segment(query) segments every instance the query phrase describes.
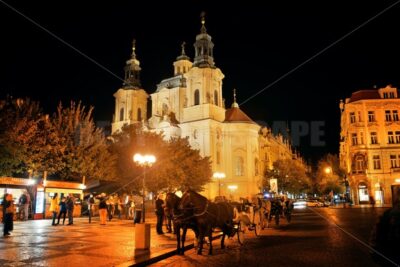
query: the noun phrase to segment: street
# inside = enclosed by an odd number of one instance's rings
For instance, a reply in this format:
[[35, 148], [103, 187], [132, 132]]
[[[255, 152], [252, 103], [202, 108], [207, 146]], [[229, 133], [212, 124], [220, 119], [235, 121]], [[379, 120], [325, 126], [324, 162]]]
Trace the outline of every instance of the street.
[[370, 250], [367, 246], [372, 228], [378, 218], [386, 209], [382, 208], [308, 208], [303, 210], [296, 210], [293, 216], [292, 221], [289, 225], [284, 221], [278, 229], [272, 222], [272, 227], [263, 231], [261, 237], [256, 238], [253, 233], [247, 233], [245, 245], [240, 246], [235, 238], [228, 241], [228, 248], [221, 250], [218, 241], [214, 241], [214, 255], [207, 256], [207, 249], [203, 250], [203, 255], [197, 255], [193, 249], [184, 256], [175, 256], [152, 265], [153, 266], [260, 266], [388, 266], [396, 266], [380, 257], [379, 261], [372, 259]]

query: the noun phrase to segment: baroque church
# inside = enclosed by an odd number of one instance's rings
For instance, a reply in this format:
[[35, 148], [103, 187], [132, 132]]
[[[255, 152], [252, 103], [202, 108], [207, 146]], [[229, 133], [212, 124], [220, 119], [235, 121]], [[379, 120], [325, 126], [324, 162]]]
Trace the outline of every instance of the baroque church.
[[194, 45], [195, 53], [193, 61], [185, 52], [185, 43], [182, 44], [182, 51], [173, 64], [173, 76], [161, 81], [154, 92], [150, 94], [151, 100], [151, 114], [147, 110], [147, 103], [150, 95], [141, 87], [140, 78], [140, 64], [136, 54], [134, 40], [131, 58], [126, 61], [124, 84], [114, 95], [115, 99], [115, 112], [112, 124], [112, 133], [119, 131], [125, 124], [142, 123], [148, 130], [163, 133], [166, 139], [173, 137], [189, 137], [189, 142], [193, 149], [199, 150], [202, 156], [210, 156], [212, 163], [212, 169], [214, 173], [223, 173], [225, 178], [218, 180], [213, 178], [202, 194], [211, 199], [218, 195], [223, 195], [231, 199], [250, 196], [261, 192], [263, 174], [266, 168], [271, 169], [274, 161], [280, 159], [298, 157], [292, 151], [288, 141], [284, 139], [282, 135], [275, 135], [271, 133], [271, 129], [258, 125], [241, 110], [236, 100], [236, 93], [234, 89], [232, 107], [226, 108], [222, 90], [223, 72], [215, 64], [213, 51], [214, 45], [212, 38], [207, 32], [204, 17], [202, 16], [200, 33], [196, 37]]

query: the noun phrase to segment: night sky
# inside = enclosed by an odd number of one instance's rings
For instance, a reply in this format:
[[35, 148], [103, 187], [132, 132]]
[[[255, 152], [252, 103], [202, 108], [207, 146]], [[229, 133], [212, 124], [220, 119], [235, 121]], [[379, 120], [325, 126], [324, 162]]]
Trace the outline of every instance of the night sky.
[[[357, 1], [351, 5], [334, 1], [318, 1], [296, 4], [285, 1], [278, 5], [269, 1], [238, 1], [222, 7], [215, 6], [217, 1], [191, 1], [170, 3], [166, 1], [126, 1], [107, 5], [96, 1], [86, 4], [54, 1], [50, 2], [25, 2], [6, 1], [18, 10], [104, 66], [118, 76], [123, 77], [123, 68], [130, 55], [132, 39], [137, 38], [137, 55], [142, 67], [142, 85], [148, 93], [154, 92], [158, 82], [173, 75], [172, 63], [179, 54], [181, 41], [188, 43], [186, 53], [193, 59], [193, 44], [200, 29], [200, 12], [205, 10], [207, 31], [213, 37], [215, 62], [225, 75], [223, 91], [227, 107], [232, 103], [232, 89], [237, 88], [239, 104], [280, 77], [397, 1]], [[307, 158], [316, 159], [327, 152], [338, 153], [340, 121], [339, 100], [350, 96], [353, 91], [389, 85], [400, 86], [400, 47], [398, 42], [400, 3], [389, 10], [240, 107], [254, 120], [271, 125], [276, 121], [288, 121], [325, 122], [323, 139], [327, 145], [320, 147], [311, 147], [309, 137], [303, 138], [299, 150]], [[0, 2], [1, 41], [0, 46], [0, 96], [28, 97], [40, 101], [46, 112], [53, 113], [59, 101], [67, 105], [70, 100], [81, 100], [86, 106], [95, 105], [95, 120], [111, 120], [114, 108], [113, 93], [123, 84], [120, 80], [97, 66], [70, 48], [5, 6]]]

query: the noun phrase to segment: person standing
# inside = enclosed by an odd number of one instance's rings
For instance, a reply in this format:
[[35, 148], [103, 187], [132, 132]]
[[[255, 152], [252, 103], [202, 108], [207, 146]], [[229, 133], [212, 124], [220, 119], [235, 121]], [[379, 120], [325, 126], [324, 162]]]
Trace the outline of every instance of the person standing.
[[66, 217], [67, 210], [66, 205], [66, 198], [64, 197], [63, 196], [59, 204], [60, 210], [59, 212], [57, 225], [59, 224], [61, 216], [63, 215], [63, 225], [64, 225]]
[[52, 212], [52, 226], [54, 226], [56, 225], [55, 221], [59, 210], [59, 206], [58, 193], [55, 193], [51, 199], [50, 202], [50, 206], [49, 211]]
[[23, 220], [27, 220], [28, 218], [28, 201], [27, 192], [23, 192], [20, 197], [19, 200], [19, 206], [20, 210], [19, 215], [19, 219]]
[[94, 198], [92, 194], [89, 195], [91, 196], [89, 196], [87, 201], [88, 207], [88, 213], [89, 219], [89, 223], [91, 223], [91, 219], [93, 214], [92, 215], [93, 210], [94, 202], [95, 204]]
[[74, 199], [72, 195], [73, 194], [69, 194], [66, 201], [66, 205], [68, 218], [68, 224], [66, 225], [72, 225], [73, 223], [73, 217], [74, 203]]
[[106, 194], [104, 193], [103, 192], [100, 196], [96, 196], [98, 197], [96, 198], [100, 200], [99, 207], [100, 225], [104, 225], [106, 224], [107, 210]]
[[155, 203], [155, 210], [157, 218], [157, 224], [156, 226], [157, 234], [164, 234], [162, 230], [162, 227], [164, 215], [164, 202], [161, 197], [161, 193], [157, 198], [156, 202]]
[[7, 192], [4, 196], [3, 203], [3, 221], [4, 225], [3, 230], [3, 235], [4, 237], [8, 237], [13, 229], [13, 225], [14, 207], [13, 198], [11, 194], [7, 194]]

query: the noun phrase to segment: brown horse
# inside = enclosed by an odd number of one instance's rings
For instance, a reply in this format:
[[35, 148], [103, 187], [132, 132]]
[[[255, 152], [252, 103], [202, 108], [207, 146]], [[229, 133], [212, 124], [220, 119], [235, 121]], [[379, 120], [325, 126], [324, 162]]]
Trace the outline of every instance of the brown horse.
[[188, 210], [192, 210], [195, 221], [199, 231], [199, 244], [197, 253], [202, 254], [203, 245], [205, 236], [208, 236], [210, 241], [209, 252], [210, 256], [212, 253], [212, 236], [213, 228], [219, 228], [223, 231], [221, 242], [221, 248], [225, 247], [224, 243], [225, 235], [231, 236], [233, 225], [233, 207], [224, 202], [216, 203], [211, 203], [208, 199], [192, 190], [187, 190], [183, 195], [179, 207], [182, 211]]
[[[196, 240], [199, 234], [195, 220], [193, 216], [193, 212], [183, 211], [179, 209], [179, 204], [181, 200], [176, 194], [169, 192], [166, 196], [165, 202], [166, 204], [165, 211], [166, 215], [170, 215], [173, 219], [174, 227], [174, 232], [176, 233], [177, 243], [177, 253], [180, 255], [184, 255], [184, 245], [186, 237], [187, 230], [188, 228], [193, 230], [195, 234]], [[181, 234], [181, 228], [182, 230], [182, 237]]]

